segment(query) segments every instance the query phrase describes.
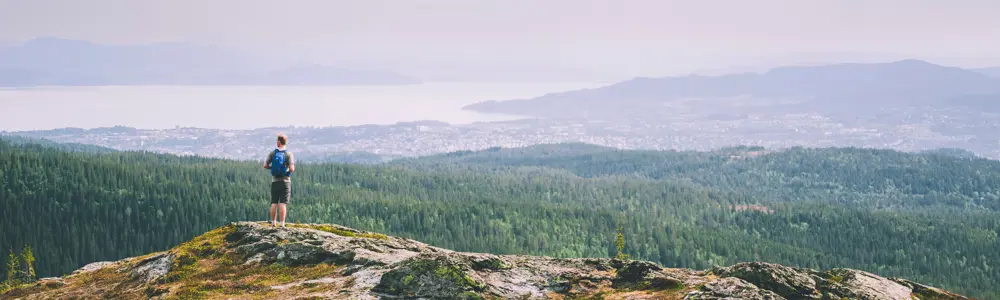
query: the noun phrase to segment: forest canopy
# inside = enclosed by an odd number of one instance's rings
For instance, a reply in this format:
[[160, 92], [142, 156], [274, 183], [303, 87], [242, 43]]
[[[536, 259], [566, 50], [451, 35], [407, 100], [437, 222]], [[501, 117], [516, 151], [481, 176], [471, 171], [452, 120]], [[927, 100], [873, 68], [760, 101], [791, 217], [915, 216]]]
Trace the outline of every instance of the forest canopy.
[[[765, 261], [814, 269], [855, 268], [886, 276], [902, 277], [978, 297], [998, 298], [993, 284], [1000, 281], [1000, 244], [996, 238], [1000, 229], [1000, 162], [935, 153], [914, 154], [884, 150], [841, 148], [815, 149], [797, 148], [775, 152], [745, 146], [711, 152], [627, 151], [575, 144], [453, 153], [371, 166], [335, 163], [299, 165], [294, 176], [289, 221], [331, 223], [416, 239], [433, 245], [462, 251], [578, 257], [612, 257], [623, 254], [668, 266], [702, 269], [744, 261]], [[167, 249], [213, 228], [235, 221], [267, 219], [267, 174], [257, 163], [137, 152], [91, 151], [0, 140], [0, 206], [3, 250], [32, 246], [38, 277], [64, 275], [89, 262], [113, 260]], [[621, 253], [617, 247], [619, 227], [622, 233]]]

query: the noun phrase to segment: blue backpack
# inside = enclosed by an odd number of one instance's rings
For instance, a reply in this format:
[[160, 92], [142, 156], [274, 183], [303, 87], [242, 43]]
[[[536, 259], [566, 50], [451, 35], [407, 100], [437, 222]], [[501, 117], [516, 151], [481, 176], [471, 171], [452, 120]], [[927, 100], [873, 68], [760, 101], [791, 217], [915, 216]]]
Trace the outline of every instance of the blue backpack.
[[286, 151], [276, 149], [274, 153], [271, 161], [271, 165], [270, 169], [272, 176], [277, 177], [287, 177], [291, 175], [291, 174], [286, 163], [288, 158], [287, 157]]

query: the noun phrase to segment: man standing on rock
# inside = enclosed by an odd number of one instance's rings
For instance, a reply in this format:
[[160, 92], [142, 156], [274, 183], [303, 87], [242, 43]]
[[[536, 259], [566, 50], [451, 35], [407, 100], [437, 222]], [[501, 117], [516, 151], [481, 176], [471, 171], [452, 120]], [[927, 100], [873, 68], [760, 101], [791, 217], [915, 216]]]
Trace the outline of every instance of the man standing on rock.
[[277, 148], [268, 155], [263, 167], [270, 170], [272, 176], [271, 189], [271, 198], [270, 219], [273, 226], [278, 226], [277, 218], [280, 209], [280, 226], [285, 228], [285, 219], [287, 212], [286, 206], [290, 199], [291, 195], [291, 175], [294, 171], [294, 160], [291, 152], [287, 151], [286, 146], [288, 141], [288, 137], [282, 133], [277, 136]]

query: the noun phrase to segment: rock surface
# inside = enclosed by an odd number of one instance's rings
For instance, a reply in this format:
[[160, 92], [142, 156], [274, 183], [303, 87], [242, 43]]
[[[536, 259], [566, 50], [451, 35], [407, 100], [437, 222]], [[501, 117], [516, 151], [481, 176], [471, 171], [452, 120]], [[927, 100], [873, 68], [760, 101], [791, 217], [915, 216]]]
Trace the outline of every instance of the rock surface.
[[165, 276], [174, 262], [174, 255], [170, 254], [159, 254], [148, 258], [140, 262], [131, 270], [130, 274], [133, 279], [138, 279], [147, 282], [151, 282], [159, 279]]
[[336, 225], [314, 224], [275, 228], [265, 223], [239, 222], [216, 229], [167, 251], [119, 261], [90, 264], [63, 278], [50, 278], [6, 292], [0, 299], [48, 299], [57, 298], [100, 299], [240, 299], [249, 298], [316, 299], [736, 299], [967, 299], [962, 296], [902, 279], [888, 279], [857, 270], [837, 269], [824, 272], [756, 262], [703, 271], [664, 268], [651, 262], [601, 258], [583, 259], [558, 259], [546, 257], [455, 252], [407, 239], [360, 231]]
[[690, 293], [683, 299], [688, 300], [713, 299], [735, 299], [758, 300], [767, 300], [786, 299], [770, 291], [761, 289], [756, 286], [741, 279], [733, 277], [728, 277], [712, 281], [704, 285], [702, 289]]

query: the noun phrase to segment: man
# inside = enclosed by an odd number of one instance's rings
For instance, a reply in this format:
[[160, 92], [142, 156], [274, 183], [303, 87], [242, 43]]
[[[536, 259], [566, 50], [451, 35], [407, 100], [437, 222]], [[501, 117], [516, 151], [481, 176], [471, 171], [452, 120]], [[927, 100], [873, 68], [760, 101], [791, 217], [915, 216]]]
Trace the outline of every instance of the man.
[[273, 226], [278, 226], [278, 218], [280, 209], [280, 226], [285, 228], [285, 219], [287, 212], [286, 206], [291, 196], [291, 175], [294, 171], [294, 160], [291, 152], [286, 151], [286, 147], [288, 140], [287, 136], [280, 133], [277, 137], [276, 149], [269, 154], [265, 162], [263, 167], [270, 170], [272, 175], [271, 190], [271, 199], [270, 218]]

